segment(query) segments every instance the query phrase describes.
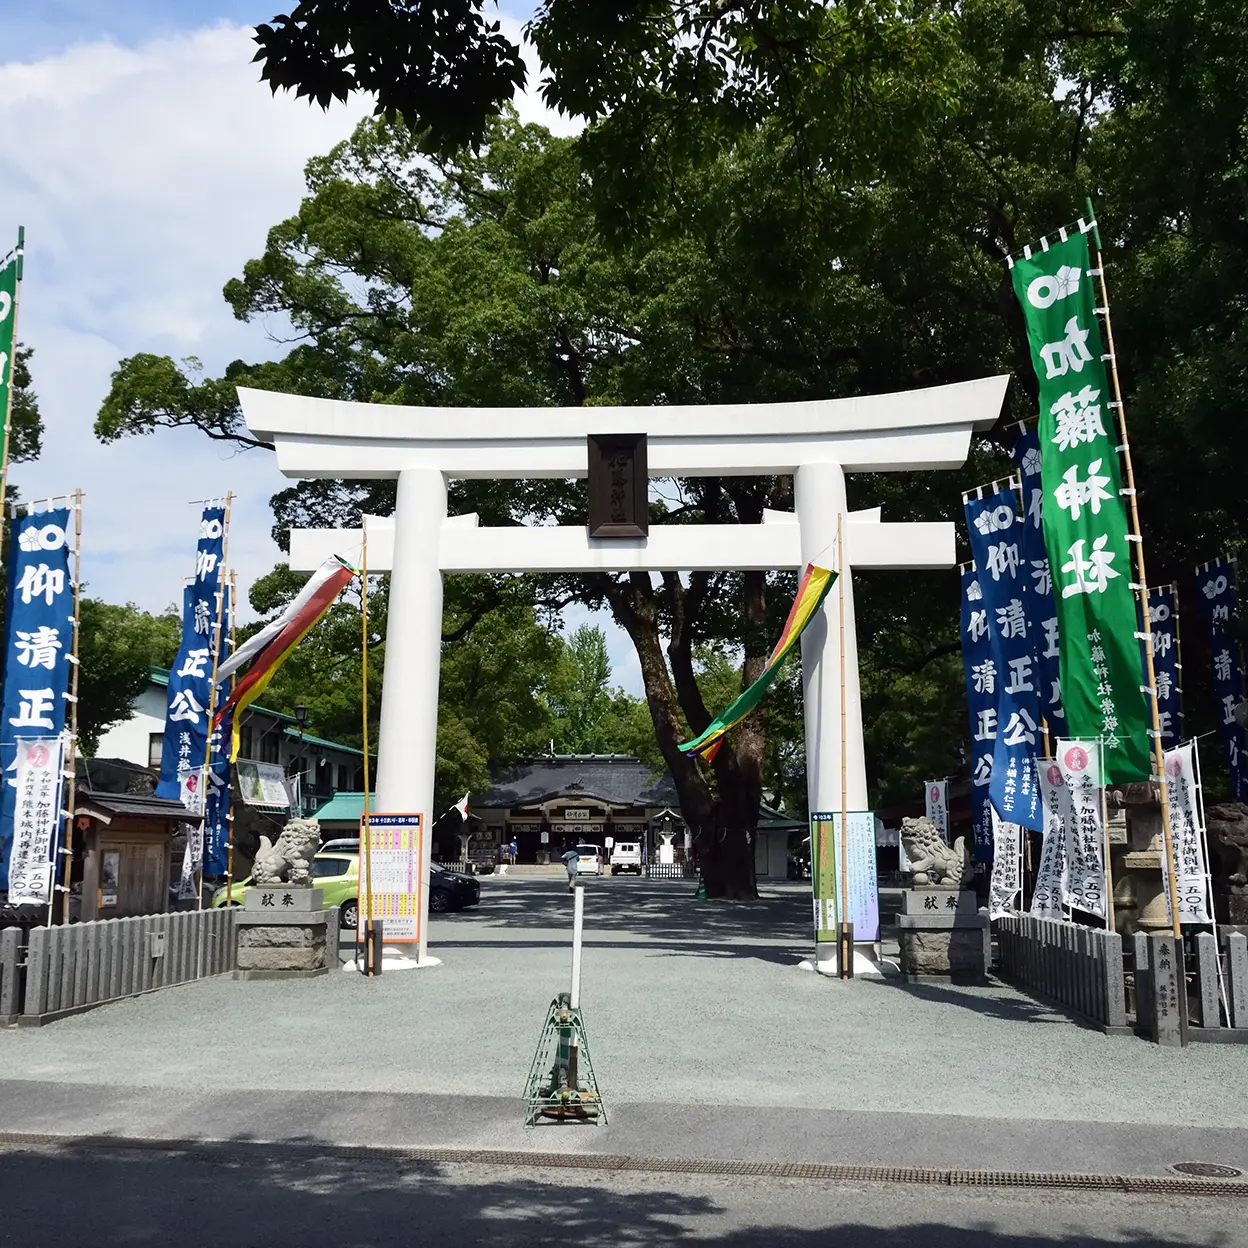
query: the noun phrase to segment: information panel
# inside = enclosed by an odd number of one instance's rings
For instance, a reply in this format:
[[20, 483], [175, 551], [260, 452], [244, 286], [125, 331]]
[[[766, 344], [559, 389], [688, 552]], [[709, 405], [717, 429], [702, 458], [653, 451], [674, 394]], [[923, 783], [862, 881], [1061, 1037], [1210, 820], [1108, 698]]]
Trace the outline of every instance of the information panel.
[[[371, 918], [383, 920], [383, 939], [386, 944], [419, 942], [424, 919], [425, 883], [422, 867], [424, 823], [422, 814], [373, 813], [361, 818], [360, 903], [359, 910], [360, 937], [369, 911], [363, 900], [367, 872], [371, 872]], [[369, 861], [365, 859], [363, 852], [366, 834], [368, 839]]]
[[[873, 812], [849, 812], [846, 831], [847, 853], [848, 919], [854, 924], [854, 943], [870, 943], [879, 939], [878, 881], [875, 848], [875, 820]], [[812, 880], [816, 934], [817, 942], [834, 942], [837, 937], [840, 872], [838, 858], [840, 843], [840, 817], [838, 813], [816, 813], [811, 816]]]

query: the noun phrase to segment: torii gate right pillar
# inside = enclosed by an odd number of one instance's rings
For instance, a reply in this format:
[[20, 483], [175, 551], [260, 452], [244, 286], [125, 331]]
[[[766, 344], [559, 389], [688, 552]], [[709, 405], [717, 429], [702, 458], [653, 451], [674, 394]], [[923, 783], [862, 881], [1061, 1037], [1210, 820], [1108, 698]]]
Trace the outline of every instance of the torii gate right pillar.
[[848, 527], [848, 511], [844, 470], [839, 463], [826, 462], [801, 465], [795, 471], [795, 508], [800, 528], [800, 544], [803, 566], [811, 561], [826, 567], [830, 559], [844, 582], [833, 586], [818, 614], [812, 619], [801, 638], [807, 778], [809, 812], [840, 812], [842, 805], [842, 704], [840, 594], [844, 597], [845, 682], [844, 686], [845, 806], [848, 811], [868, 810], [868, 801], [851, 564], [836, 548], [838, 516], [844, 517], [843, 526]]

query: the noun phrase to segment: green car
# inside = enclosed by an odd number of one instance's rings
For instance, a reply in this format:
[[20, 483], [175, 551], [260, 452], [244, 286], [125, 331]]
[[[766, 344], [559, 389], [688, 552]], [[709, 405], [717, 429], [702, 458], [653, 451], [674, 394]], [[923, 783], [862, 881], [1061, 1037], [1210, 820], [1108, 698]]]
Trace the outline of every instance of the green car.
[[[359, 877], [359, 858], [357, 854], [339, 853], [320, 853], [313, 859], [311, 874], [314, 886], [322, 890], [324, 907], [340, 906], [340, 922], [343, 929], [355, 929], [357, 925]], [[231, 904], [242, 905], [251, 880], [251, 876], [233, 885], [232, 894], [224, 887], [217, 890], [210, 903], [213, 909]]]

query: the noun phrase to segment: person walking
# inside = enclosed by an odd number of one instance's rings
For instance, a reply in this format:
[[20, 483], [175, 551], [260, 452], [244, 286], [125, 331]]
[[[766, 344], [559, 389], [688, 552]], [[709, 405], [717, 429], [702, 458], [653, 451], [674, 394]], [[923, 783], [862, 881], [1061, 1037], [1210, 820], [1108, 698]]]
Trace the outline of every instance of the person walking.
[[573, 848], [561, 855], [561, 859], [564, 863], [567, 871], [569, 894], [574, 891], [579, 865], [579, 855]]
[[518, 848], [517, 842], [513, 837], [509, 843], [508, 849], [511, 866], [516, 864]]

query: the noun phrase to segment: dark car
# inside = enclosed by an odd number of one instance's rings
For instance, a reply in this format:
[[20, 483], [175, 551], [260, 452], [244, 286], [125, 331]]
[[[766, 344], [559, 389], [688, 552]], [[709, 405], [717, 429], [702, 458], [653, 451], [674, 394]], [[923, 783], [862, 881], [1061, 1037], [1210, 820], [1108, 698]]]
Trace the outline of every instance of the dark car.
[[474, 876], [446, 870], [436, 864], [431, 864], [430, 879], [429, 908], [431, 912], [438, 913], [466, 908], [478, 903], [480, 896], [480, 883]]

